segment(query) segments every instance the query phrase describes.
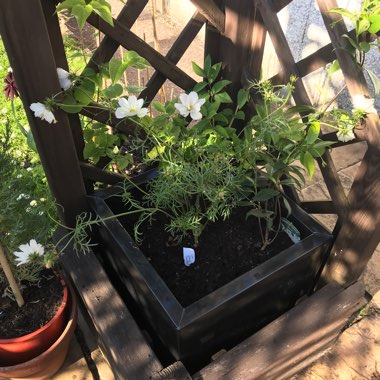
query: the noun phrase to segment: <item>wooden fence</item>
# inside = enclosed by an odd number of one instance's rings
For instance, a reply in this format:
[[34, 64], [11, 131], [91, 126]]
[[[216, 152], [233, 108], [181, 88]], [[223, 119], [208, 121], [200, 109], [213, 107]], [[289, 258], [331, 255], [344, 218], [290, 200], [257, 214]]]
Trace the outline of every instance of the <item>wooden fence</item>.
[[[201, 28], [206, 24], [205, 54], [210, 54], [213, 62], [223, 61], [223, 77], [232, 81], [230, 92], [234, 94], [241, 85], [241, 78], [248, 73], [251, 78], [258, 78], [261, 67], [266, 36], [268, 32], [282, 69], [271, 79], [275, 83], [285, 83], [293, 74], [299, 78], [295, 86], [294, 99], [297, 104], [312, 105], [302, 78], [338, 58], [350, 95], [369, 95], [369, 90], [362, 72], [353, 64], [352, 59], [343, 48], [341, 34], [348, 33], [342, 21], [331, 28], [333, 22], [339, 21], [341, 16], [327, 12], [330, 8], [337, 7], [336, 0], [316, 0], [332, 42], [298, 62], [295, 61], [277, 15], [292, 0], [192, 0], [198, 10], [183, 29], [165, 56], [158, 52], [132, 32], [131, 28], [147, 4], [149, 0], [128, 0], [112, 26], [106, 23], [93, 13], [88, 19], [89, 23], [106, 35], [93, 55], [88, 65], [96, 69], [97, 65], [108, 61], [120, 46], [137, 52], [149, 61], [155, 71], [140, 96], [150, 102], [167, 79], [188, 92], [196, 82], [176, 65]], [[78, 213], [87, 209], [86, 194], [92, 191], [92, 183], [96, 181], [111, 184], [120, 181], [120, 175], [108, 172], [83, 160], [84, 143], [79, 117], [57, 110], [56, 116], [58, 123], [48, 127], [29, 112], [29, 105], [37, 99], [43, 99], [61, 91], [55, 67], [68, 68], [59, 24], [55, 9], [56, 2], [52, 0], [1, 0], [0, 5], [0, 30], [20, 91], [30, 124], [51, 189], [59, 204], [63, 206], [61, 216], [64, 222], [72, 225]], [[379, 242], [380, 234], [380, 126], [378, 117], [372, 113], [367, 119], [365, 128], [356, 132], [357, 139], [346, 144], [354, 144], [364, 140], [367, 144], [367, 149], [348, 195], [344, 191], [329, 151], [324, 154], [323, 160], [327, 165], [322, 165], [322, 160], [318, 160], [319, 165], [331, 198], [327, 201], [301, 202], [295, 191], [287, 190], [292, 197], [312, 214], [336, 214], [338, 218], [334, 231], [334, 241], [323, 277], [326, 282], [335, 281], [344, 286], [354, 283], [360, 276]], [[127, 122], [119, 125], [93, 103], [81, 113], [127, 134], [133, 132], [133, 126]], [[336, 140], [333, 134], [322, 135], [321, 139]], [[334, 147], [346, 145], [340, 141]]]

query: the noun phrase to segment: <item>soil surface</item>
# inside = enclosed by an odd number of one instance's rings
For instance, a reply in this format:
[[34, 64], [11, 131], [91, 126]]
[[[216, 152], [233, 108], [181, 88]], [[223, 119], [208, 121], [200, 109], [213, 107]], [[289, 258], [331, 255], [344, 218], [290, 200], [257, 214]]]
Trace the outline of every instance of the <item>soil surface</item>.
[[[239, 208], [234, 211], [229, 219], [225, 221], [221, 220], [207, 225], [202, 234], [198, 246], [194, 247], [194, 242], [189, 238], [177, 245], [170, 233], [164, 230], [168, 221], [165, 216], [157, 215], [151, 224], [147, 222], [139, 229], [144, 238], [140, 248], [152, 265], [181, 304], [185, 307], [189, 305], [248, 271], [294, 244], [284, 232], [280, 232], [278, 236], [273, 243], [269, 245], [265, 251], [261, 251], [262, 244], [257, 219], [252, 217], [246, 220], [245, 216], [248, 208]], [[196, 257], [195, 263], [189, 266], [184, 266], [183, 247], [194, 248]], [[122, 218], [121, 222], [133, 238], [134, 221], [132, 218]]]
[[5, 284], [0, 283], [0, 292], [3, 296], [0, 299], [0, 339], [20, 337], [34, 331], [48, 323], [54, 316], [61, 305], [63, 296], [63, 289], [59, 278], [50, 271], [46, 270], [42, 272], [41, 280], [37, 283], [30, 283], [26, 282], [22, 284], [22, 293], [25, 301], [25, 305], [19, 308], [16, 302], [12, 300], [8, 297], [4, 296]]

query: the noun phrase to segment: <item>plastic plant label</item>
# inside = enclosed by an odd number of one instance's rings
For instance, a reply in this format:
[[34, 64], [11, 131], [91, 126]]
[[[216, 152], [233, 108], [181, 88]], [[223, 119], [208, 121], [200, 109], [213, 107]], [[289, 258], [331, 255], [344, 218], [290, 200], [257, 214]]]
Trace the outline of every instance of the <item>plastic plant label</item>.
[[194, 249], [185, 247], [183, 247], [183, 257], [185, 266], [189, 266], [195, 262], [195, 253]]
[[282, 230], [287, 234], [294, 244], [299, 242], [301, 239], [301, 238], [299, 230], [294, 226], [295, 225], [285, 218], [283, 218], [282, 216], [281, 221]]

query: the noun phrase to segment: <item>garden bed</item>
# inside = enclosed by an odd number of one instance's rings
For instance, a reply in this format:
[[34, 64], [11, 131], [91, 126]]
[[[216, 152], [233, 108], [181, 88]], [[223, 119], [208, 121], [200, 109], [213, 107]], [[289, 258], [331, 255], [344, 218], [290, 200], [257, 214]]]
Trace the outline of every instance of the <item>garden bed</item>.
[[[115, 274], [123, 285], [119, 292], [127, 292], [139, 306], [153, 329], [176, 359], [192, 362], [204, 358], [222, 348], [230, 347], [245, 337], [261, 328], [293, 306], [299, 298], [310, 293], [313, 288], [325, 257], [326, 248], [332, 238], [323, 228], [297, 206], [292, 203], [292, 217], [296, 226], [301, 231], [302, 241], [287, 248], [280, 247], [282, 252], [253, 268], [249, 261], [238, 257], [236, 261], [241, 261], [247, 264], [231, 277], [220, 283], [217, 289], [209, 288], [204, 275], [188, 280], [188, 288], [183, 294], [193, 293], [185, 300], [174, 294], [176, 284], [181, 284], [175, 269], [167, 260], [166, 267], [175, 274], [172, 278], [172, 287], [164, 281], [154, 268], [156, 258], [160, 256], [159, 250], [156, 246], [150, 253], [145, 252], [145, 256], [118, 220], [105, 221], [100, 229], [100, 235], [104, 244], [100, 258], [107, 270]], [[90, 199], [95, 212], [102, 218], [110, 216], [122, 210], [121, 204], [116, 206], [114, 194], [118, 192], [117, 187]], [[232, 238], [216, 234], [216, 240], [210, 244], [223, 244]], [[166, 251], [167, 241], [162, 227], [154, 234], [161, 236]], [[216, 277], [223, 278], [224, 274], [218, 269], [214, 271], [212, 264], [206, 271], [216, 272]], [[195, 295], [199, 282], [206, 283], [201, 294]], [[195, 272], [196, 264], [191, 268], [184, 268], [183, 271]], [[175, 265], [184, 267], [181, 254], [180, 261]], [[159, 254], [153, 259], [153, 250]], [[234, 267], [227, 262], [224, 267]], [[214, 229], [219, 232], [219, 226]]]

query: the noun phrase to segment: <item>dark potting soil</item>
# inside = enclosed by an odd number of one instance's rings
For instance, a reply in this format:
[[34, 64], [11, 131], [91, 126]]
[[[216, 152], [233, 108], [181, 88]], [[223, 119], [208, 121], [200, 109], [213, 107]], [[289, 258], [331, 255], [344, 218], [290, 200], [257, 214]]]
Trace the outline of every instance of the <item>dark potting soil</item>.
[[[166, 217], [156, 214], [156, 219], [151, 223], [145, 223], [140, 229], [144, 238], [140, 248], [146, 257], [164, 281], [180, 303], [185, 307], [250, 270], [293, 244], [287, 235], [281, 231], [273, 243], [268, 246], [265, 251], [261, 251], [262, 244], [257, 219], [252, 217], [245, 219], [247, 208], [238, 208], [232, 214], [228, 220], [208, 224], [201, 235], [199, 245], [195, 248], [191, 239], [183, 240], [180, 245], [176, 245], [171, 235], [165, 231]], [[188, 267], [184, 265], [183, 256], [183, 246], [195, 249], [196, 258], [195, 263]], [[122, 218], [121, 222], [132, 237], [134, 220], [130, 218]]]
[[0, 297], [0, 339], [11, 338], [15, 338], [32, 332], [48, 323], [55, 315], [62, 303], [63, 293], [62, 285], [58, 277], [49, 270], [43, 270], [41, 280], [37, 283], [30, 283], [26, 282], [22, 284], [22, 293], [25, 303], [20, 309], [15, 301], [11, 300], [8, 296], [4, 296], [4, 292], [6, 285], [0, 281], [0, 293], [3, 297]]

